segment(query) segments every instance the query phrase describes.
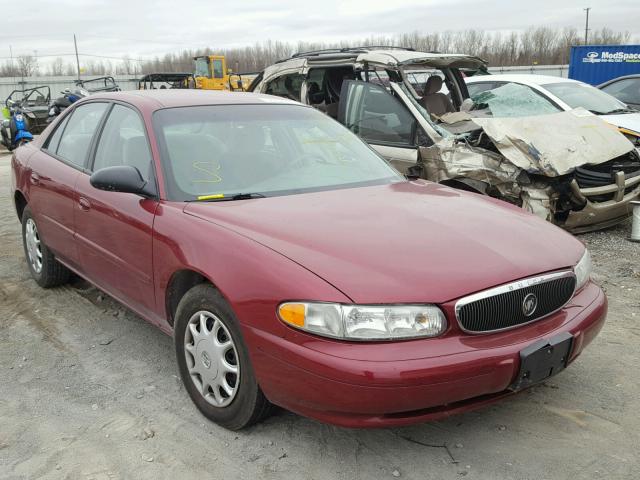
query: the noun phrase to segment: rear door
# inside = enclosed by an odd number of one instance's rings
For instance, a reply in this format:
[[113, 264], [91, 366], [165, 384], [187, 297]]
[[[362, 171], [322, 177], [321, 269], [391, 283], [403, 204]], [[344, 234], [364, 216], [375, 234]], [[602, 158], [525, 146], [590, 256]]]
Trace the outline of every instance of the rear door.
[[407, 108], [382, 85], [360, 81], [348, 80], [343, 83], [340, 98], [340, 105], [337, 120], [363, 139], [402, 172], [406, 172], [407, 168], [417, 163], [417, 149], [418, 125], [416, 119]]
[[147, 317], [153, 317], [152, 311], [155, 305], [152, 270], [152, 231], [154, 216], [158, 203], [156, 198], [147, 198], [134, 194], [99, 190], [90, 185], [90, 173], [103, 168], [120, 165], [128, 165], [137, 168], [150, 185], [156, 188], [156, 178], [149, 141], [143, 120], [137, 110], [127, 105], [116, 103], [111, 108], [101, 128], [93, 149], [93, 158], [88, 171], [77, 177], [76, 188], [78, 197], [75, 218], [75, 227], [79, 258], [84, 272], [89, 279], [114, 296]]
[[74, 211], [77, 199], [74, 188], [79, 175], [86, 169], [89, 149], [97, 127], [109, 104], [96, 102], [77, 106], [72, 112], [65, 116], [45, 142], [42, 150], [31, 156], [29, 166], [31, 170], [30, 176], [29, 203], [36, 220], [40, 234], [46, 244], [60, 260], [75, 267], [78, 259], [74, 236]]

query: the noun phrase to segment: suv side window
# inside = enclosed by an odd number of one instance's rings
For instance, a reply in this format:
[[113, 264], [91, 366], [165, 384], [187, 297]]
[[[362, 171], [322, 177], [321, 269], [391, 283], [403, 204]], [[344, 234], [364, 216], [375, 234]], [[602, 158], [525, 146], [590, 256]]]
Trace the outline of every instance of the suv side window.
[[92, 103], [81, 105], [74, 109], [64, 129], [55, 153], [64, 160], [77, 166], [85, 168], [87, 156], [92, 139], [99, 124], [109, 104], [100, 102], [102, 103]]
[[98, 142], [93, 165], [94, 171], [107, 167], [127, 165], [136, 167], [144, 178], [148, 180], [153, 177], [152, 157], [143, 123], [136, 111], [132, 109], [119, 104], [115, 104], [106, 121]]
[[289, 74], [287, 75], [283, 75], [267, 83], [264, 93], [287, 98], [296, 101], [300, 101], [302, 84], [304, 80], [304, 76], [300, 74]]
[[375, 84], [359, 81], [348, 80], [343, 83], [341, 97], [339, 119], [345, 126], [368, 142], [375, 144], [403, 146], [414, 146], [414, 141], [416, 129], [416, 120], [406, 107], [383, 86]]

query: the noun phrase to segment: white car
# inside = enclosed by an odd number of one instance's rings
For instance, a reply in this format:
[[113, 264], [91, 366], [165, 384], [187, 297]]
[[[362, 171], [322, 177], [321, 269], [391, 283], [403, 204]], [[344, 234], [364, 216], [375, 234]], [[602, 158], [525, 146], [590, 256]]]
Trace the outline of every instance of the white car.
[[581, 107], [599, 116], [606, 121], [616, 126], [636, 147], [640, 147], [640, 112], [630, 108], [624, 103], [603, 91], [579, 81], [559, 77], [529, 74], [499, 74], [469, 77], [465, 79], [470, 96], [474, 102], [471, 113], [476, 116], [508, 117], [538, 115], [570, 110]]

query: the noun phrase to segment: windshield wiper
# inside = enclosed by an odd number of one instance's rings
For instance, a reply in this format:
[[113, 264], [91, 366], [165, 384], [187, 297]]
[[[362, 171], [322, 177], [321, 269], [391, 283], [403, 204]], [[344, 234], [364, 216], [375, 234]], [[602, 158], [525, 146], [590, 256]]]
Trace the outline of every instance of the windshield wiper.
[[230, 201], [251, 199], [260, 198], [266, 198], [265, 194], [257, 193], [237, 193], [233, 194], [221, 194], [203, 195], [197, 197], [196, 201], [208, 201], [212, 202], [217, 201]]
[[605, 113], [607, 115], [621, 113], [637, 113], [637, 112], [631, 109], [627, 108], [618, 108], [620, 109], [615, 109]]

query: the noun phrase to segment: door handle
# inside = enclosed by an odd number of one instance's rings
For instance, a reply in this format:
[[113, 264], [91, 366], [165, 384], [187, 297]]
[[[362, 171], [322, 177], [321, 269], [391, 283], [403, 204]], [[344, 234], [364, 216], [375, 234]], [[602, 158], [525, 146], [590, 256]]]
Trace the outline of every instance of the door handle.
[[30, 183], [33, 185], [39, 185], [40, 178], [38, 174], [34, 172], [31, 172], [30, 179]]
[[79, 205], [79, 208], [84, 211], [86, 211], [90, 210], [91, 206], [89, 200], [83, 197], [80, 197], [78, 201]]

